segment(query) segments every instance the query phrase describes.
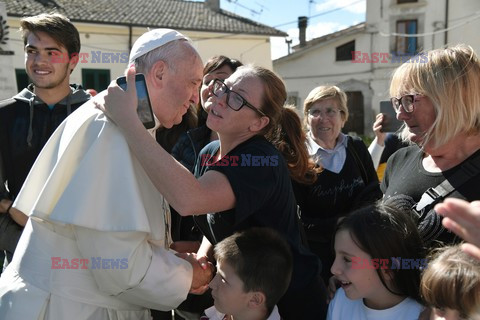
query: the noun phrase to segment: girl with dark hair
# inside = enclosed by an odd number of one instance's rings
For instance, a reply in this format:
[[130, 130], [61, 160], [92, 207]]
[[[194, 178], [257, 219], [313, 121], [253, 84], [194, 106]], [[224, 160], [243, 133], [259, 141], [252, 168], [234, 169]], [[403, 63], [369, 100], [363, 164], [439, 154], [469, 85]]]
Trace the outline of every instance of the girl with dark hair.
[[413, 220], [405, 212], [384, 204], [374, 204], [355, 211], [340, 221], [337, 226], [335, 237], [335, 260], [331, 270], [337, 281], [341, 284], [329, 306], [327, 319], [399, 319], [417, 319], [424, 306], [420, 305], [419, 288], [421, 270], [426, 264], [422, 241]]

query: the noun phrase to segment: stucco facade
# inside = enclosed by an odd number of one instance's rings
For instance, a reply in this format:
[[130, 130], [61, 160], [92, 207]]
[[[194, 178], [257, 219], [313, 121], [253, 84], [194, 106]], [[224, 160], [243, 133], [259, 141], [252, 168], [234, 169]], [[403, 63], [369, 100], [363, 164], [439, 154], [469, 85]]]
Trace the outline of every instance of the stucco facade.
[[[0, 98], [7, 98], [11, 96], [28, 83], [28, 78], [24, 70], [24, 56], [23, 43], [19, 29], [21, 17], [36, 15], [45, 12], [60, 12], [70, 19], [79, 31], [82, 45], [79, 55], [79, 62], [71, 77], [72, 82], [82, 84], [85, 88], [104, 89], [110, 81], [123, 74], [128, 62], [128, 56], [131, 46], [140, 35], [152, 28], [167, 28], [176, 29], [192, 39], [204, 62], [214, 55], [222, 54], [242, 61], [272, 68], [270, 37], [275, 36], [283, 37], [288, 34], [274, 28], [221, 9], [219, 0], [192, 1], [182, 0], [161, 0], [157, 1], [141, 0], [99, 0], [83, 5], [67, 0], [46, 1], [28, 0], [0, 0], [5, 2], [6, 21], [10, 31], [9, 40], [2, 46], [15, 53], [11, 56], [0, 55], [0, 65], [7, 65], [15, 75], [7, 77], [8, 81], [15, 83], [15, 92], [6, 89], [0, 93]], [[12, 77], [18, 81], [11, 81]]]
[[[71, 76], [71, 83], [82, 83], [82, 69], [100, 69], [109, 70], [111, 81], [122, 74], [126, 68], [130, 44], [129, 28], [125, 26], [115, 26], [98, 24], [74, 23], [79, 31], [82, 45], [78, 64]], [[204, 62], [211, 56], [221, 54], [238, 59], [245, 63], [254, 63], [272, 69], [272, 62], [270, 56], [270, 45], [269, 36], [239, 34], [235, 35], [207, 32], [199, 32], [178, 30], [192, 39]], [[9, 18], [8, 23], [10, 27], [10, 50], [14, 51], [13, 63], [14, 69], [24, 69], [24, 57], [23, 42], [19, 31], [19, 18]], [[132, 43], [142, 34], [148, 30], [145, 28], [133, 27], [132, 32]]]
[[[371, 127], [375, 115], [379, 110], [380, 101], [389, 99], [389, 82], [393, 70], [401, 64], [402, 58], [391, 54], [400, 50], [396, 33], [403, 21], [416, 21], [416, 52], [465, 42], [480, 53], [480, 39], [476, 34], [480, 28], [480, 0], [420, 0], [409, 3], [398, 4], [398, 0], [367, 0], [366, 23], [307, 42], [305, 47], [297, 48], [294, 53], [273, 61], [274, 70], [284, 78], [292, 100], [296, 100], [299, 109], [303, 107], [303, 102], [310, 90], [319, 85], [334, 84], [349, 92], [361, 92], [363, 103], [363, 119], [355, 119], [363, 122], [364, 131], [357, 134], [372, 134]], [[336, 48], [355, 40], [354, 49], [357, 53], [353, 56], [356, 61], [337, 61]]]

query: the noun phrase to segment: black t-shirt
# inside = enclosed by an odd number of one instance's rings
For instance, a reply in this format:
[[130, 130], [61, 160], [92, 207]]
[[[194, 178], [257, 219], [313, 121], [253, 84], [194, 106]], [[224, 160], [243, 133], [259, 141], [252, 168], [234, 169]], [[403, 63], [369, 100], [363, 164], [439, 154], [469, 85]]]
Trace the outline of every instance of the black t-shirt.
[[[446, 179], [447, 179], [460, 169], [461, 164], [443, 172], [429, 172], [424, 169], [422, 162], [424, 154], [418, 146], [414, 145], [401, 149], [391, 156], [388, 161], [385, 176], [382, 182], [381, 187], [385, 195], [385, 199], [392, 203], [397, 203], [401, 206], [411, 206], [420, 201], [422, 194], [429, 188], [436, 187]], [[455, 189], [448, 197], [463, 199], [469, 201], [480, 200], [480, 190], [478, 187], [480, 176], [470, 179], [469, 181], [458, 187], [452, 183]], [[438, 228], [442, 228], [441, 232], [436, 236], [436, 240], [447, 244], [457, 242], [458, 238], [452, 233], [441, 227], [441, 218], [437, 214], [428, 217], [430, 223], [439, 224]], [[480, 150], [474, 153], [470, 158], [475, 156], [480, 153]], [[420, 219], [419, 223], [424, 222]], [[422, 233], [421, 227], [420, 232]]]
[[377, 175], [370, 155], [365, 145], [361, 139], [347, 136], [348, 141], [345, 162], [340, 172], [336, 173], [325, 169], [318, 174], [316, 182], [312, 185], [304, 185], [293, 182], [296, 199], [301, 209], [301, 215], [310, 249], [320, 258], [323, 266], [321, 275], [326, 283], [331, 275], [330, 270], [335, 258], [333, 247], [334, 243], [334, 233], [338, 219], [357, 208], [382, 198]]
[[386, 139], [385, 139], [384, 143], [385, 147], [381, 155], [380, 162], [378, 163], [386, 163], [390, 157], [392, 155], [399, 149], [404, 147], [409, 146], [407, 143], [402, 141], [396, 134], [392, 133], [387, 133]]
[[263, 137], [255, 136], [237, 146], [215, 164], [211, 159], [218, 151], [220, 146], [218, 141], [211, 142], [201, 152], [195, 170], [195, 174], [197, 178], [210, 170], [215, 170], [225, 175], [229, 181], [236, 198], [235, 209], [193, 217], [203, 233], [211, 243], [215, 244], [236, 232], [251, 227], [270, 227], [280, 232], [286, 239], [291, 246], [294, 259], [294, 267], [292, 277], [291, 288], [301, 288], [307, 286], [318, 273], [320, 267], [318, 258], [302, 245], [296, 217], [296, 203], [287, 166], [283, 157], [278, 150]]
[[[336, 173], [325, 169], [318, 174], [317, 181], [312, 185], [302, 185], [294, 182], [295, 194], [298, 203], [302, 211], [302, 219], [308, 230], [310, 225], [316, 225], [315, 233], [310, 236], [326, 239], [324, 241], [331, 241], [335, 227], [338, 218], [361, 206], [374, 201], [382, 197], [377, 176], [373, 164], [371, 157], [364, 143], [359, 139], [353, 139], [348, 137], [347, 149], [345, 162], [340, 172]], [[364, 184], [367, 179], [368, 187]]]

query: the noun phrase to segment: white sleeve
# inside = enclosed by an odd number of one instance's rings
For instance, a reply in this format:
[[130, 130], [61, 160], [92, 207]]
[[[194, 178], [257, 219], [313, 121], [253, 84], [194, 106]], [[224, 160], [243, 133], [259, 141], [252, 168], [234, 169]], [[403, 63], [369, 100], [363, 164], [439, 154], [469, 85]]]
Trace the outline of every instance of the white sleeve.
[[386, 146], [382, 146], [377, 143], [377, 138], [375, 138], [372, 142], [368, 148], [368, 150], [371, 156], [374, 166], [375, 170], [377, 170], [380, 162], [381, 156], [385, 147]]
[[121, 300], [151, 309], [162, 310], [170, 310], [175, 308], [186, 298], [191, 286], [193, 270], [190, 263], [178, 257], [171, 251], [155, 245], [147, 240], [147, 233], [135, 231], [129, 232], [108, 232], [73, 226], [78, 247], [83, 257], [89, 259], [91, 264], [89, 267], [100, 290]]

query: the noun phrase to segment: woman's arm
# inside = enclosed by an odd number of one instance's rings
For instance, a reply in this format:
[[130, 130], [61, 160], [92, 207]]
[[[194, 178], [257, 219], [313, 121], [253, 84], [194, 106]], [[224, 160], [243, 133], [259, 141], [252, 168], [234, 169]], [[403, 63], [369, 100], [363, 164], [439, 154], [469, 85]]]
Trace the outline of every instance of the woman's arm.
[[376, 115], [376, 119], [372, 127], [376, 137], [375, 138], [368, 148], [368, 150], [372, 158], [374, 169], [377, 170], [379, 165], [381, 156], [385, 147], [386, 133], [382, 132], [382, 123], [385, 116], [381, 113]]
[[[162, 193], [171, 206], [177, 210], [181, 215], [204, 214], [210, 212], [224, 211], [233, 208], [235, 204], [235, 196], [226, 176], [218, 172], [208, 171], [198, 180], [185, 168], [152, 139], [137, 116], [136, 111], [137, 100], [135, 86], [129, 86], [126, 92], [112, 82], [109, 88], [104, 102], [96, 103], [97, 107], [106, 111], [107, 115], [119, 126], [133, 153], [139, 161], [158, 191]], [[127, 82], [134, 83], [134, 69], [130, 69], [127, 76]]]
[[27, 221], [29, 217], [26, 215], [21, 211], [12, 207], [13, 201], [6, 199], [2, 199], [0, 202], [0, 214], [9, 214], [16, 223], [23, 227], [25, 226]]
[[197, 256], [202, 257], [204, 256], [207, 257], [210, 262], [214, 261], [213, 254], [213, 246], [210, 242], [206, 237], [203, 237], [200, 247], [197, 252]]
[[373, 164], [375, 169], [379, 169], [378, 168], [382, 154], [385, 148], [385, 146], [378, 143], [377, 136], [372, 142], [368, 148], [368, 150], [371, 156]]

